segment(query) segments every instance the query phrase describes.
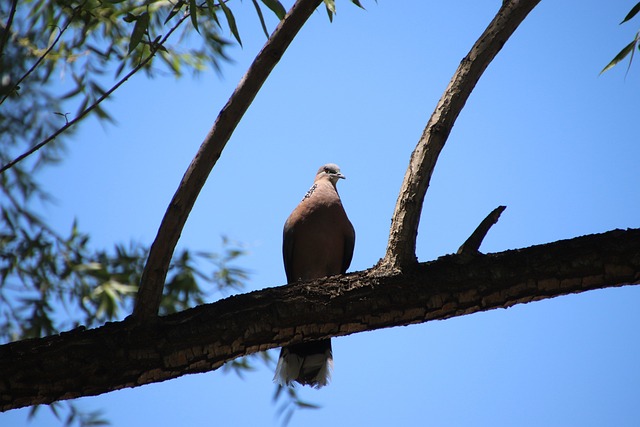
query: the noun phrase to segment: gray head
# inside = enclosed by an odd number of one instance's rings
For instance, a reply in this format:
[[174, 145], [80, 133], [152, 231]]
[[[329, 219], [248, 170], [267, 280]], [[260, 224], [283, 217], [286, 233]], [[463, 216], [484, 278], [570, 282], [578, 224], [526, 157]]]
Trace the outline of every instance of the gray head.
[[320, 167], [316, 175], [315, 181], [322, 179], [329, 179], [331, 183], [335, 186], [339, 179], [346, 179], [346, 177], [342, 174], [338, 165], [332, 163], [328, 163]]

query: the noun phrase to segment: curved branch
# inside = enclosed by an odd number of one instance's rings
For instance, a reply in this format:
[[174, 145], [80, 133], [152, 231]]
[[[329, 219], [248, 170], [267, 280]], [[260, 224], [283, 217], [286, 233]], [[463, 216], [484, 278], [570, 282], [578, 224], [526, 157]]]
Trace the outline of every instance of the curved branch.
[[504, 2], [497, 14], [460, 64], [427, 124], [410, 160], [394, 211], [388, 244], [385, 256], [377, 266], [381, 270], [399, 270], [417, 263], [415, 252], [419, 221], [426, 192], [438, 157], [448, 137], [457, 117], [484, 71], [519, 25], [540, 0], [513, 0]]
[[321, 2], [321, 0], [298, 0], [277, 27], [263, 48], [254, 60], [227, 103], [220, 112], [215, 122], [185, 173], [169, 205], [161, 223], [156, 237], [151, 247], [148, 259], [143, 272], [133, 316], [137, 320], [153, 318], [157, 315], [169, 264], [178, 240], [197, 197], [205, 182], [231, 135], [263, 84], [288, 47], [292, 40]]
[[372, 270], [261, 290], [228, 298], [158, 319], [155, 323], [115, 322], [93, 330], [78, 329], [46, 338], [26, 340], [0, 346], [0, 411], [83, 396], [96, 395], [123, 388], [158, 382], [188, 374], [214, 370], [237, 357], [289, 344], [464, 315], [567, 294], [630, 284], [640, 284], [640, 229], [620, 230], [516, 250], [471, 257], [452, 255], [419, 265], [412, 272], [382, 276], [371, 274]]

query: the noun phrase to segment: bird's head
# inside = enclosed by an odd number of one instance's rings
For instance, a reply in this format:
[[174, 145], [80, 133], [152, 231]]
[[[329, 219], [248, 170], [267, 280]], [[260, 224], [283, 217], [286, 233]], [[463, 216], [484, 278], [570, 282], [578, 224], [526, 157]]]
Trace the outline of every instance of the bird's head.
[[324, 165], [320, 167], [317, 173], [315, 181], [323, 179], [327, 179], [335, 186], [339, 179], [346, 179], [346, 177], [341, 173], [338, 165], [331, 163]]

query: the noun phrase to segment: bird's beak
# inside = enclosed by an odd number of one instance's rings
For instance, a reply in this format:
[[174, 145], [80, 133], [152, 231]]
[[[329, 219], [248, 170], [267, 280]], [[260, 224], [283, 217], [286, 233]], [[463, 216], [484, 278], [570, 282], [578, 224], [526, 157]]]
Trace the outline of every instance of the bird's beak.
[[336, 177], [340, 179], [346, 179], [346, 178], [342, 173], [338, 173], [334, 175], [336, 176]]

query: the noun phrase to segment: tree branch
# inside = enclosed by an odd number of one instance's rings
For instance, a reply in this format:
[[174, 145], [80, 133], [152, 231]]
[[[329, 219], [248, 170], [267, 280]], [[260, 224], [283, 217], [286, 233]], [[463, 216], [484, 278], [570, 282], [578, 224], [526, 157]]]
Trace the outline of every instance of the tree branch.
[[154, 323], [117, 322], [92, 330], [79, 329], [55, 336], [0, 345], [0, 411], [83, 396], [96, 395], [123, 388], [158, 382], [188, 374], [214, 370], [233, 358], [288, 344], [452, 317], [573, 293], [628, 284], [640, 284], [640, 229], [614, 231], [499, 253], [469, 257], [450, 255], [431, 262], [419, 264], [412, 272], [381, 276], [371, 270], [243, 294], [160, 318]]
[[161, 223], [156, 237], [151, 247], [149, 256], [142, 277], [133, 316], [135, 320], [151, 319], [157, 315], [170, 261], [189, 214], [205, 182], [231, 135], [263, 84], [305, 22], [320, 4], [322, 0], [298, 0], [277, 27], [263, 48], [254, 60], [227, 103], [220, 112], [215, 122], [185, 173], [173, 198], [169, 205]]
[[506, 206], [499, 206], [490, 213], [485, 218], [478, 226], [471, 235], [460, 247], [457, 252], [457, 254], [477, 254], [481, 244], [491, 227], [498, 221], [501, 214], [506, 208]]
[[495, 17], [471, 49], [469, 53], [461, 62], [427, 124], [410, 160], [394, 211], [388, 244], [385, 256], [378, 265], [378, 269], [395, 271], [413, 265], [417, 262], [415, 252], [419, 221], [426, 192], [438, 157], [448, 137], [457, 117], [484, 71], [519, 25], [540, 0], [514, 0], [505, 1]]
[[18, 0], [12, 0], [12, 2], [8, 18], [7, 17], [7, 22], [4, 26], [0, 35], [0, 57], [4, 56], [4, 49], [9, 38], [11, 28], [17, 7]]
[[[81, 8], [83, 6], [78, 6], [73, 9], [73, 13], [69, 17], [67, 21], [62, 28], [58, 27], [59, 32], [55, 39], [45, 51], [38, 59], [22, 77], [6, 91], [6, 93], [0, 100], [0, 105], [11, 95], [15, 92], [22, 82], [31, 74], [35, 71], [35, 70], [50, 52], [51, 52], [75, 18], [76, 14]], [[0, 173], [5, 169], [3, 168]], [[13, 9], [12, 12], [16, 12]]]

